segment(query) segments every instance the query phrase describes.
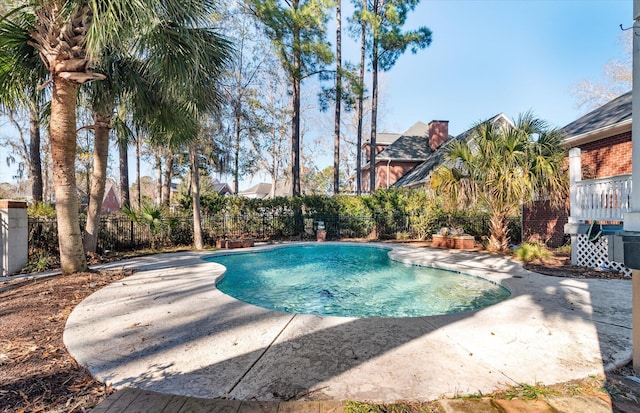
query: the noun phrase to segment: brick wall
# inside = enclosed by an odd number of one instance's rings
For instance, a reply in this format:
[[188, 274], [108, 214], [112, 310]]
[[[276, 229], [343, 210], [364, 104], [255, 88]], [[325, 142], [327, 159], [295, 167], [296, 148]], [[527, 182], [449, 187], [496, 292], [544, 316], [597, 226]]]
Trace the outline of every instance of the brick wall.
[[589, 179], [605, 177], [631, 173], [631, 152], [632, 150], [631, 131], [597, 141], [588, 143], [580, 146], [582, 152], [581, 156], [583, 175], [583, 179]]
[[[371, 145], [367, 143], [367, 144], [363, 145], [362, 153], [365, 158], [365, 163], [368, 163], [370, 159], [370, 151]], [[383, 151], [385, 149], [390, 145], [387, 144], [377, 144], [376, 147], [376, 155]]]
[[[583, 179], [602, 178], [631, 173], [631, 152], [632, 148], [631, 131], [579, 146], [581, 150], [581, 156]], [[542, 242], [552, 247], [562, 246], [564, 236], [563, 231], [564, 224], [568, 223], [569, 204], [567, 199], [567, 206], [559, 210], [551, 208], [548, 202], [537, 202], [531, 207], [523, 207], [523, 240]]]
[[[420, 163], [421, 162], [397, 162], [393, 161], [387, 166], [386, 161], [376, 164], [376, 189], [385, 188], [389, 185], [390, 187], [403, 176]], [[389, 180], [387, 183], [387, 172], [389, 172]]]
[[[389, 186], [391, 186], [398, 180], [421, 162], [396, 162], [392, 161], [387, 169], [387, 165], [386, 161], [377, 162], [375, 169], [376, 173], [376, 189], [387, 188], [387, 170], [389, 170]], [[370, 180], [369, 176], [370, 170], [363, 170], [361, 180], [362, 190], [368, 193]]]
[[566, 206], [561, 208], [553, 208], [548, 201], [537, 201], [531, 207], [527, 206], [523, 206], [523, 241], [540, 242], [554, 248], [563, 245], [564, 235], [564, 226], [568, 221], [568, 216], [569, 208], [568, 201]]

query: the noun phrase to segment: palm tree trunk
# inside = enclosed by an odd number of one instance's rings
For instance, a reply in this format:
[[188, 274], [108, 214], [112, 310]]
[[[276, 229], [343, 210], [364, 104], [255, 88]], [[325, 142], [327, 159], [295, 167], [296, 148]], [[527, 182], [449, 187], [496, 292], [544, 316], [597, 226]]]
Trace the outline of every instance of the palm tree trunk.
[[40, 109], [37, 100], [33, 99], [31, 103], [29, 115], [30, 119], [30, 142], [29, 146], [30, 156], [30, 174], [32, 185], [32, 198], [34, 203], [41, 203], [43, 200], [43, 178], [42, 173], [41, 150], [40, 119], [39, 113]]
[[101, 210], [106, 186], [109, 142], [109, 135], [111, 127], [111, 115], [109, 110], [102, 113], [94, 112], [94, 125], [95, 123], [94, 138], [93, 167], [89, 195], [89, 203], [87, 211], [87, 221], [85, 226], [84, 241], [84, 249], [86, 253], [92, 252], [96, 252], [100, 222]]
[[121, 207], [126, 208], [131, 206], [130, 201], [129, 181], [128, 154], [128, 143], [123, 139], [118, 142], [119, 154], [119, 171], [120, 177], [119, 182], [121, 202]]
[[[356, 160], [356, 189], [357, 195], [361, 195], [362, 189], [362, 176], [361, 172], [362, 160], [362, 146], [363, 124], [363, 118], [364, 112], [363, 108], [364, 94], [365, 57], [366, 55], [366, 22], [361, 18], [361, 45], [360, 64], [359, 81], [358, 110], [357, 137]], [[366, 0], [363, 1], [363, 11], [366, 7]]]
[[489, 228], [490, 232], [488, 251], [502, 252], [508, 250], [509, 241], [508, 230], [509, 232], [507, 214], [500, 211], [492, 211], [491, 215]]
[[340, 123], [342, 91], [341, 66], [341, 0], [336, 1], [336, 93], [334, 129], [334, 194], [339, 194], [340, 175], [339, 171], [340, 161]]
[[163, 165], [161, 151], [158, 147], [155, 154], [156, 160], [156, 183], [155, 194], [156, 198], [155, 201], [155, 205], [161, 206], [162, 202], [162, 182], [163, 174], [162, 169]]
[[173, 163], [173, 159], [174, 155], [173, 150], [169, 149], [167, 152], [165, 159], [164, 174], [163, 184], [162, 191], [162, 205], [169, 207], [170, 205], [171, 183], [172, 179]]
[[141, 146], [142, 145], [141, 141], [141, 137], [139, 131], [137, 131], [136, 136], [136, 167], [137, 189], [137, 207], [139, 210], [142, 206], [141, 199]]
[[51, 106], [50, 136], [53, 165], [53, 173], [56, 203], [56, 210], [61, 269], [63, 274], [70, 274], [87, 271], [87, 263], [83, 248], [82, 237], [79, 223], [78, 198], [75, 174], [76, 134], [76, 101], [79, 85], [56, 76], [53, 82]]
[[197, 250], [201, 250], [204, 246], [201, 223], [200, 202], [200, 197], [199, 193], [200, 189], [199, 180], [199, 172], [198, 149], [197, 143], [193, 142], [190, 149], [191, 167], [191, 173], [192, 177], [191, 182], [191, 189], [193, 212], [194, 247]]

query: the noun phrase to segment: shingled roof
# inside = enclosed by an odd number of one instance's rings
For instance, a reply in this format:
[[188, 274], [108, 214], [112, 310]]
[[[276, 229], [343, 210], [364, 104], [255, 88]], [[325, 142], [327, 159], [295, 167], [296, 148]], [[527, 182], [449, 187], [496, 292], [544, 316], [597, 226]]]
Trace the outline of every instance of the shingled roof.
[[590, 112], [565, 126], [561, 131], [566, 137], [562, 142], [567, 146], [573, 146], [588, 141], [600, 139], [615, 134], [614, 130], [622, 128], [630, 129], [632, 117], [632, 92], [628, 92], [616, 98], [602, 106]]
[[429, 176], [430, 172], [444, 161], [445, 153], [445, 148], [451, 140], [451, 139], [434, 152], [430, 153], [428, 157], [420, 164], [411, 170], [397, 181], [395, 182], [394, 186], [399, 187], [409, 187], [418, 185], [425, 182]]
[[[379, 145], [389, 145], [396, 141], [402, 134], [398, 133], [380, 132], [379, 131], [376, 135], [376, 144]], [[370, 143], [370, 139], [365, 140], [365, 144], [369, 144]]]
[[574, 136], [590, 132], [599, 129], [615, 125], [632, 118], [632, 92], [628, 92], [592, 111], [562, 128], [562, 132], [567, 136]]
[[[475, 126], [455, 137], [451, 137], [442, 145], [434, 151], [429, 150], [429, 153], [423, 162], [414, 168], [395, 182], [394, 186], [399, 187], [408, 187], [417, 186], [426, 183], [432, 170], [438, 166], [444, 161], [447, 148], [450, 143], [454, 140], [467, 140], [472, 136], [472, 132], [475, 128]], [[499, 122], [497, 121], [512, 123], [503, 113], [501, 113], [489, 119], [488, 122]]]
[[428, 125], [422, 122], [417, 122], [384, 150], [377, 155], [377, 160], [390, 160], [413, 161], [423, 161], [431, 152], [429, 146]]

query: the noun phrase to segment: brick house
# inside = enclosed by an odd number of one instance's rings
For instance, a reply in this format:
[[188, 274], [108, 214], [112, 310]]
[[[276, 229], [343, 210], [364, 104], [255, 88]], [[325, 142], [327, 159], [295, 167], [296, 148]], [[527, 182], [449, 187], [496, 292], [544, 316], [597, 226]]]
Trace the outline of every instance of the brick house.
[[121, 207], [119, 198], [114, 188], [114, 183], [108, 182], [108, 186], [105, 192], [103, 199], [101, 210], [101, 214], [107, 214], [114, 213], [120, 211], [120, 207]]
[[631, 188], [632, 146], [631, 132], [632, 124], [632, 94], [629, 92], [588, 113], [564, 127], [562, 131], [565, 136], [561, 144], [569, 150], [568, 162], [569, 166], [570, 194], [567, 207], [559, 211], [555, 211], [540, 203], [533, 208], [525, 210], [523, 216], [523, 229], [525, 237], [547, 242], [551, 246], [559, 246], [561, 237], [570, 237], [572, 248], [572, 263], [578, 265], [609, 268], [625, 272], [630, 271], [614, 259], [612, 237], [604, 236], [596, 240], [589, 241], [588, 230], [593, 222], [603, 225], [605, 234], [622, 230], [624, 214], [628, 212]]
[[[523, 239], [544, 242], [553, 247], [561, 246], [565, 238], [565, 225], [571, 221], [577, 224], [585, 224], [594, 221], [601, 221], [613, 224], [621, 224], [623, 215], [615, 210], [622, 199], [620, 189], [630, 177], [631, 167], [631, 91], [590, 112], [562, 128], [564, 136], [561, 144], [569, 150], [569, 162], [573, 164], [574, 172], [571, 177], [571, 195], [566, 207], [556, 211], [549, 207], [548, 203], [540, 202], [531, 208], [525, 207], [523, 211]], [[566, 235], [571, 235], [571, 230], [567, 231]]]
[[[391, 187], [411, 170], [422, 163], [445, 142], [452, 138], [448, 133], [448, 121], [434, 121], [427, 124], [419, 121], [402, 134], [377, 134], [376, 139], [377, 149], [376, 161], [373, 169], [376, 176], [376, 189]], [[362, 187], [364, 192], [370, 192], [370, 174], [372, 168], [369, 157], [370, 143], [365, 143], [363, 149], [366, 155], [366, 164], [362, 168]], [[378, 142], [379, 136], [383, 138], [382, 143]]]
[[[431, 172], [437, 167], [443, 163], [445, 158], [447, 146], [443, 144], [452, 139], [461, 140], [470, 140], [472, 137], [473, 127], [455, 137], [450, 136], [446, 142], [442, 142], [436, 145], [435, 149], [431, 149], [425, 160], [396, 181], [394, 185], [398, 187], [415, 188], [426, 188], [429, 184], [431, 176]], [[487, 122], [495, 124], [499, 126], [506, 125], [513, 126], [513, 123], [505, 114], [501, 113], [488, 119]]]

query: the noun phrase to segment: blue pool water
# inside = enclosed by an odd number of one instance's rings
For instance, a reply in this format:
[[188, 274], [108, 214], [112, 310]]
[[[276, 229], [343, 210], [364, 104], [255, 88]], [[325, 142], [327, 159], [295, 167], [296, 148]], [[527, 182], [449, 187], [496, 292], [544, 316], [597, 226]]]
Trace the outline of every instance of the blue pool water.
[[450, 271], [404, 264], [389, 259], [386, 249], [363, 246], [321, 244], [317, 245], [284, 247], [260, 252], [241, 253], [209, 257], [208, 261], [220, 263], [228, 269], [216, 286], [219, 290], [239, 300], [265, 308], [293, 313], [355, 317], [411, 317], [447, 314], [482, 308], [506, 299], [510, 294], [507, 289], [485, 279]]

